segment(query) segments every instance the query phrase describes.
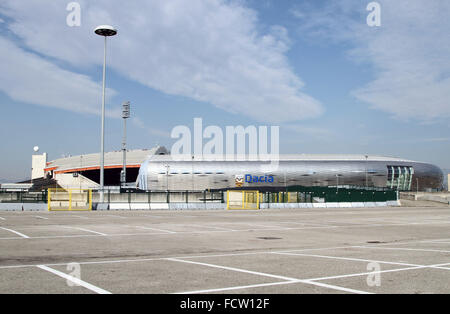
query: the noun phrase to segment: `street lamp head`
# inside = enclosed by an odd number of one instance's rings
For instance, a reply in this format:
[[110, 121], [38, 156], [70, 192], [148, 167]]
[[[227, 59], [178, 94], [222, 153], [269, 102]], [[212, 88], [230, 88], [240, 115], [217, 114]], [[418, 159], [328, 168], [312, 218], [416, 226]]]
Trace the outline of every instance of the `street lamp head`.
[[107, 37], [116, 35], [117, 34], [117, 30], [113, 27], [109, 25], [101, 25], [96, 28], [95, 28], [94, 32], [98, 35]]

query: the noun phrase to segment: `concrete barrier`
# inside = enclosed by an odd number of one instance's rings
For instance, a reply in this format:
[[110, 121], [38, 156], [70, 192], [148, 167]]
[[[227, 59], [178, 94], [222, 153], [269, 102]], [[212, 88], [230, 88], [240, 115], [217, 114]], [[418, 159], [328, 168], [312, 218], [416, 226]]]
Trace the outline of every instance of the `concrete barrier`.
[[387, 206], [401, 206], [400, 201], [401, 200], [398, 200], [394, 201], [389, 201], [385, 202], [387, 203]]
[[23, 211], [47, 211], [48, 207], [46, 203], [0, 203], [0, 211], [22, 211], [23, 208]]
[[449, 204], [449, 202], [448, 198], [444, 196], [434, 195], [417, 195], [416, 199], [422, 201], [430, 201], [442, 203], [447, 204]]
[[148, 203], [130, 203], [130, 209], [133, 210], [150, 210], [150, 204]]
[[[200, 210], [208, 209], [226, 210], [226, 203], [143, 203], [93, 203], [93, 210]], [[366, 202], [368, 203], [356, 202], [351, 203], [347, 202], [338, 203], [336, 202], [324, 203], [260, 203], [260, 209], [286, 209], [309, 208], [340, 208], [375, 207], [400, 206], [400, 200], [396, 201], [378, 202]], [[23, 207], [23, 211], [48, 211], [47, 204], [43, 203], [0, 203], [0, 211], [21, 211]]]
[[150, 204], [150, 209], [155, 210], [160, 210], [169, 209], [169, 204], [167, 203], [154, 203]]
[[128, 203], [110, 203], [109, 206], [109, 210], [130, 210], [130, 204]]

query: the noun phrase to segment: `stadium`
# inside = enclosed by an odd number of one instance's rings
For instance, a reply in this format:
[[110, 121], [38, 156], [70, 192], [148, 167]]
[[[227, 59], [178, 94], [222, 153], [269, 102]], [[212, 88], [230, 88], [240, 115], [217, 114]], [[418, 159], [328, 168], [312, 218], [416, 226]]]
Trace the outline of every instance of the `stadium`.
[[[288, 155], [280, 155], [275, 169], [267, 169], [268, 162], [253, 160], [214, 160], [193, 156], [183, 160], [173, 159], [166, 147], [158, 146], [151, 149], [131, 150], [127, 152], [126, 187], [152, 191], [211, 190], [223, 190], [236, 188], [251, 189], [281, 189], [292, 186], [319, 187], [342, 186], [356, 186], [370, 188], [383, 188], [401, 191], [432, 191], [442, 189], [444, 177], [442, 171], [437, 166], [427, 163], [398, 158], [367, 155], [312, 155], [308, 154]], [[100, 158], [99, 154], [91, 154], [67, 157], [46, 162], [46, 154], [33, 156], [33, 182], [47, 181], [64, 188], [81, 188], [98, 189], [100, 168], [99, 162]], [[105, 186], [112, 188], [120, 186], [120, 173], [122, 169], [122, 151], [105, 153]]]

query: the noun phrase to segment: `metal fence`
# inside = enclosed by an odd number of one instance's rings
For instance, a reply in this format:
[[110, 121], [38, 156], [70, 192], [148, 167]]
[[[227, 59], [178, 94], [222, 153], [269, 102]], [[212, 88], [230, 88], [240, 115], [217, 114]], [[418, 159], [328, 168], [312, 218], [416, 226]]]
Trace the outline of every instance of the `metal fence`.
[[74, 211], [92, 210], [92, 190], [88, 189], [70, 189], [52, 188], [48, 190], [48, 211], [69, 211], [76, 210]]
[[[104, 198], [104, 202], [112, 204], [117, 203], [194, 203], [209, 203], [213, 202], [218, 203], [225, 203], [225, 191], [181, 191], [145, 191], [133, 190], [129, 190], [123, 190], [119, 193], [112, 191], [105, 191]], [[99, 202], [100, 199], [98, 191], [93, 194], [93, 202]]]
[[[314, 199], [326, 202], [378, 202], [393, 201], [398, 199], [398, 194], [396, 190], [394, 190], [383, 188], [347, 187], [311, 187], [295, 186], [293, 187], [288, 187], [284, 193], [297, 193], [297, 198], [300, 199], [305, 198], [314, 201]], [[287, 200], [286, 196], [284, 196], [284, 200]]]
[[255, 210], [259, 209], [260, 196], [258, 191], [239, 191], [233, 190], [231, 191], [227, 191], [227, 209], [230, 210], [235, 209], [233, 210], [240, 209], [255, 209]]
[[[306, 203], [329, 202], [381, 202], [397, 200], [397, 191], [388, 189], [379, 189], [359, 187], [314, 187], [293, 186], [280, 189], [273, 188], [269, 190], [265, 189], [258, 189], [258, 203]], [[124, 189], [120, 191], [105, 191], [104, 202], [109, 204], [120, 203], [142, 203], [191, 203], [195, 204], [204, 203], [227, 203], [227, 191], [223, 190], [186, 191], [143, 191], [131, 189]], [[0, 189], [0, 203], [48, 203], [48, 192], [6, 191]], [[99, 203], [100, 199], [98, 191], [92, 193], [92, 203]], [[233, 191], [244, 191], [250, 189], [229, 189]]]
[[46, 190], [38, 192], [29, 192], [25, 190], [17, 191], [9, 191], [0, 189], [0, 203], [47, 203], [47, 192]]

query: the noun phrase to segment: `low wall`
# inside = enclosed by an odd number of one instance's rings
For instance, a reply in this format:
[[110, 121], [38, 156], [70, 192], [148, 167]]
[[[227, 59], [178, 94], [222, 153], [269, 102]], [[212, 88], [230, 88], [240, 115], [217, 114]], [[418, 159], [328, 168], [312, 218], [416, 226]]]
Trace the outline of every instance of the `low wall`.
[[352, 202], [330, 203], [332, 202], [326, 203], [264, 203], [260, 204], [260, 209], [278, 209], [293, 208], [291, 209], [300, 208], [366, 208], [379, 207], [396, 206], [400, 206], [400, 201], [388, 201], [386, 202]]
[[48, 207], [46, 203], [0, 203], [0, 211], [47, 211]]
[[[226, 210], [226, 203], [141, 203], [93, 203], [93, 210], [206, 210]], [[305, 208], [367, 208], [393, 206], [400, 206], [400, 201], [388, 201], [386, 202], [376, 202], [332, 203], [260, 203], [260, 209], [290, 209]], [[47, 203], [0, 203], [0, 211], [48, 211]]]
[[428, 201], [437, 202], [445, 204], [450, 204], [450, 194], [448, 193], [436, 193], [416, 192], [417, 193], [411, 192], [403, 192], [401, 193], [400, 194], [400, 199], [410, 200], [415, 201]]
[[211, 210], [217, 209], [218, 210], [226, 210], [226, 204], [222, 203], [108, 203], [100, 203], [98, 204], [94, 204], [94, 208], [97, 210], [195, 210], [199, 209], [204, 210], [206, 209]]

